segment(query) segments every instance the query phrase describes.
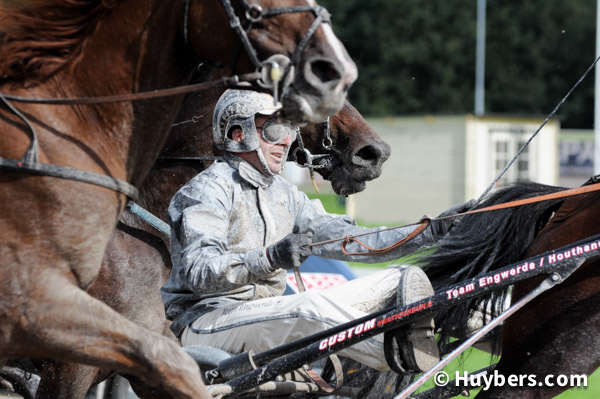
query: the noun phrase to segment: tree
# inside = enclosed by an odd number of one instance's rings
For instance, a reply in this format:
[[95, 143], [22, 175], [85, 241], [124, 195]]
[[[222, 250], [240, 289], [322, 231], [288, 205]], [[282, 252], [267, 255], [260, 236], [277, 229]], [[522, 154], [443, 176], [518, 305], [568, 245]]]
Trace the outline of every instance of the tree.
[[[334, 29], [359, 67], [359, 78], [350, 92], [350, 99], [365, 115], [381, 115], [473, 112], [474, 97], [476, 2], [471, 0], [438, 1], [434, 0], [373, 0], [368, 2], [353, 0], [321, 0], [331, 13]], [[561, 1], [506, 0], [501, 2], [488, 1], [487, 9], [486, 68], [486, 113], [547, 116], [594, 59], [595, 2], [588, 0]], [[593, 77], [585, 80], [583, 84], [563, 106], [559, 114], [564, 127], [591, 127], [593, 120]]]

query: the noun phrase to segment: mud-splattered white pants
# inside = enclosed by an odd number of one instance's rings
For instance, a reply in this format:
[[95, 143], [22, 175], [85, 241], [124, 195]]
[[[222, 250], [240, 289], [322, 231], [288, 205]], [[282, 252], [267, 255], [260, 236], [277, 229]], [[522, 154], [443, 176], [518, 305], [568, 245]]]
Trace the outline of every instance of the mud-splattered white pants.
[[[181, 339], [183, 345], [204, 345], [214, 347], [236, 354], [252, 349], [256, 354], [367, 315], [383, 308], [395, 298], [403, 266], [392, 266], [385, 269], [325, 290], [313, 290], [287, 296], [269, 298], [227, 305], [201, 316], [184, 330]], [[383, 335], [378, 335], [342, 350], [339, 354], [350, 358], [378, 370], [389, 370], [383, 351]]]

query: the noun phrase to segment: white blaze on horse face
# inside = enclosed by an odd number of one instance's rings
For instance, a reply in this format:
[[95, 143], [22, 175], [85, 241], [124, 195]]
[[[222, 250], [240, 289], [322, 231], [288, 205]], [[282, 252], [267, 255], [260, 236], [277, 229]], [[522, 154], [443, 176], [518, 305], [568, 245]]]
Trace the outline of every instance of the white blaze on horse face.
[[[340, 82], [335, 89], [336, 91], [342, 89], [352, 83], [357, 79], [358, 73], [356, 65], [350, 59], [344, 46], [334, 33], [330, 24], [322, 23], [320, 26], [324, 33], [326, 40], [330, 45], [333, 51], [333, 55], [339, 60], [344, 69], [345, 75], [341, 78]], [[313, 7], [317, 5], [314, 0], [307, 0], [307, 4]]]
[[334, 33], [330, 24], [322, 24], [321, 27], [323, 30], [327, 39], [331, 46], [335, 55], [340, 61], [344, 68], [345, 74], [336, 88], [342, 88], [352, 83], [357, 79], [358, 73], [356, 65], [348, 59], [347, 53], [341, 42]]

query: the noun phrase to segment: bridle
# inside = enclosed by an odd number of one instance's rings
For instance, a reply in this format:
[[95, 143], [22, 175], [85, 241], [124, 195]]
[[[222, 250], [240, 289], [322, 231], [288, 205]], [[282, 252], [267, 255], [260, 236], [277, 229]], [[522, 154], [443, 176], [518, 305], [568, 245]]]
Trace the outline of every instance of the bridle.
[[256, 68], [261, 68], [263, 64], [258, 57], [257, 52], [248, 37], [248, 33], [251, 29], [253, 24], [258, 22], [265, 18], [289, 13], [310, 12], [314, 14], [315, 19], [296, 48], [290, 60], [291, 65], [295, 62], [300, 53], [304, 50], [309, 40], [322, 22], [330, 23], [330, 15], [324, 7], [318, 6], [306, 6], [276, 7], [265, 9], [256, 4], [250, 4], [245, 0], [238, 0], [245, 9], [245, 17], [251, 23], [247, 30], [244, 30], [239, 18], [234, 10], [230, 0], [221, 0], [227, 14], [230, 19], [230, 26], [235, 30], [242, 42], [249, 56]]
[[[330, 15], [324, 7], [318, 6], [309, 6], [275, 7], [264, 9], [256, 4], [250, 4], [245, 0], [239, 0], [245, 11], [245, 19], [251, 23], [245, 31], [234, 9], [230, 0], [220, 0], [230, 20], [230, 26], [236, 32], [253, 64], [263, 75], [257, 83], [261, 86], [272, 90], [275, 104], [278, 100], [278, 93], [283, 91], [291, 82], [290, 78], [293, 74], [293, 66], [315, 32], [321, 23], [330, 23]], [[289, 13], [302, 13], [309, 12], [314, 13], [315, 19], [289, 59], [281, 54], [270, 57], [264, 62], [260, 61], [256, 50], [249, 39], [248, 35], [254, 24], [266, 18]], [[234, 59], [232, 65], [236, 64]]]
[[[300, 133], [298, 131], [297, 140], [298, 147], [292, 152], [292, 161], [301, 167], [309, 169], [311, 171], [328, 168], [332, 167], [333, 161], [336, 157], [332, 151], [334, 147], [331, 135], [329, 116], [326, 121], [322, 124], [323, 128], [323, 136], [321, 143], [323, 150], [331, 152], [321, 154], [313, 154], [305, 147]], [[324, 162], [317, 164], [313, 162], [319, 160], [324, 160]]]
[[[284, 89], [286, 84], [290, 84], [291, 71], [295, 62], [320, 24], [330, 22], [328, 12], [321, 6], [274, 7], [266, 10], [255, 4], [250, 4], [245, 0], [237, 0], [244, 6], [246, 19], [251, 22], [247, 32], [243, 29], [239, 18], [236, 14], [230, 0], [221, 0], [230, 21], [230, 26], [235, 30], [254, 65], [257, 69], [257, 72], [239, 76], [226, 77], [216, 81], [152, 91], [100, 97], [64, 98], [39, 98], [15, 96], [0, 92], [0, 99], [12, 113], [24, 122], [27, 127], [31, 141], [25, 153], [20, 160], [0, 158], [0, 170], [48, 176], [77, 181], [104, 187], [123, 194], [135, 201], [139, 194], [137, 188], [128, 182], [105, 175], [60, 165], [47, 164], [38, 162], [38, 145], [37, 132], [25, 115], [8, 101], [53, 105], [97, 104], [134, 101], [144, 99], [172, 96], [213, 87], [238, 88], [241, 81], [255, 81], [261, 86], [272, 90], [276, 101], [280, 90]], [[257, 52], [247, 35], [253, 24], [265, 17], [298, 12], [313, 12], [315, 19], [289, 59], [283, 55], [275, 55], [263, 62], [259, 60]], [[189, 49], [188, 25], [190, 0], [185, 0], [183, 16], [183, 25], [185, 46]]]
[[[313, 174], [314, 170], [323, 169], [329, 167], [333, 167], [334, 163], [332, 162], [335, 157], [333, 153], [313, 155], [309, 150], [305, 148], [300, 132], [298, 132], [297, 137], [298, 146], [293, 152], [289, 160], [295, 162], [298, 166], [309, 169], [312, 179], [314, 180]], [[205, 168], [205, 162], [211, 162], [223, 160], [223, 156], [206, 156], [202, 157], [159, 157], [154, 164], [153, 168], [189, 167], [195, 169], [199, 172]], [[162, 220], [149, 212], [133, 201], [129, 201], [127, 205], [127, 210], [131, 213], [137, 216], [153, 227], [167, 236], [170, 234], [170, 229]], [[334, 151], [334, 145], [331, 136], [330, 121], [329, 118], [322, 124], [323, 130], [323, 136], [321, 140], [321, 145], [324, 151]], [[207, 114], [195, 116], [188, 120], [172, 125], [173, 126], [189, 123], [196, 123]], [[314, 160], [327, 158], [324, 163], [317, 165], [313, 164]], [[307, 162], [300, 162], [297, 156], [301, 151]], [[298, 286], [300, 286], [302, 280], [297, 278]]]

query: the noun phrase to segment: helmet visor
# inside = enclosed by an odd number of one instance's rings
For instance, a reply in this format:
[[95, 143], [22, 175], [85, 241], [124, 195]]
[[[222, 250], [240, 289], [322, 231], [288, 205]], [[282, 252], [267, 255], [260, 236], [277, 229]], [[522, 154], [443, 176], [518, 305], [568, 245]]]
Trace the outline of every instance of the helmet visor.
[[284, 140], [289, 134], [292, 142], [296, 140], [297, 132], [296, 127], [288, 123], [284, 123], [280, 122], [277, 118], [271, 118], [264, 122], [262, 126], [255, 127], [261, 132], [261, 136], [265, 142], [272, 144], [278, 144]]

